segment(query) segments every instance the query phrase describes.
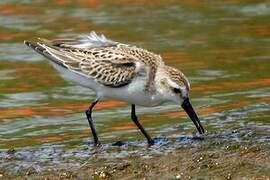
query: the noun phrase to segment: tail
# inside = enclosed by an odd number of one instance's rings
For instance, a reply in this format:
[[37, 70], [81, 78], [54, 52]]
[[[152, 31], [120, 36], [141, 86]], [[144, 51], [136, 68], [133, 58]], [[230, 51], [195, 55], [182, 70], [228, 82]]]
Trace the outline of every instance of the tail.
[[29, 41], [25, 40], [24, 43], [26, 45], [34, 50], [40, 54], [43, 55], [46, 53], [46, 49], [34, 42]]
[[45, 48], [38, 42], [34, 42], [25, 40], [24, 43], [26, 45], [38, 53], [44, 56], [45, 57], [49, 60], [63, 67], [67, 68], [62, 61], [59, 61], [59, 58], [58, 58], [54, 56]]

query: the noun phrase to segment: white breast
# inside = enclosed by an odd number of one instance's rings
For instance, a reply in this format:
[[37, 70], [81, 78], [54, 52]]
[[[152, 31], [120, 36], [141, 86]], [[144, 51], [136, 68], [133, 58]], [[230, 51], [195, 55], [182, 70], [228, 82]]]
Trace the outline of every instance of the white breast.
[[159, 94], [151, 94], [150, 92], [146, 92], [145, 89], [145, 79], [141, 78], [142, 77], [138, 77], [134, 79], [133, 79], [131, 83], [128, 85], [122, 87], [116, 88], [106, 87], [106, 86], [101, 89], [98, 93], [102, 97], [106, 98], [110, 98], [122, 100], [129, 102], [131, 104], [135, 104], [143, 106], [155, 106], [160, 104], [164, 102], [162, 98], [163, 96]]

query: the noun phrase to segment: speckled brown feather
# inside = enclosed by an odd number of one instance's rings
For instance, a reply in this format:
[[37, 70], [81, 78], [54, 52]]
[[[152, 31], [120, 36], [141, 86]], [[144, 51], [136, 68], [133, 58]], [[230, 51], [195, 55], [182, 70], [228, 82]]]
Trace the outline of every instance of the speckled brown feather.
[[[104, 37], [100, 36], [105, 40], [101, 42], [87, 45], [91, 47], [75, 47], [80, 45], [81, 38], [80, 37], [73, 39], [58, 39], [50, 41], [41, 39], [36, 44], [45, 49], [44, 53], [46, 53], [48, 59], [48, 54], [55, 56], [54, 60], [58, 60], [62, 65], [76, 73], [95, 79], [101, 84], [112, 87], [117, 87], [126, 85], [139, 73], [135, 71], [137, 62], [142, 64], [146, 67], [145, 72], [148, 76], [145, 88], [146, 91], [154, 91], [154, 81], [157, 68], [163, 62], [160, 56], [141, 48], [108, 40]], [[97, 38], [101, 37], [94, 34]]]
[[59, 61], [67, 68], [74, 72], [94, 79], [100, 83], [104, 85], [112, 87], [116, 87], [123, 86], [127, 84], [132, 80], [135, 75], [135, 65], [134, 58], [123, 53], [118, 52], [113, 48], [109, 47], [101, 48], [83, 49], [69, 48], [61, 48], [53, 46], [42, 44], [42, 45], [46, 50], [58, 57]]

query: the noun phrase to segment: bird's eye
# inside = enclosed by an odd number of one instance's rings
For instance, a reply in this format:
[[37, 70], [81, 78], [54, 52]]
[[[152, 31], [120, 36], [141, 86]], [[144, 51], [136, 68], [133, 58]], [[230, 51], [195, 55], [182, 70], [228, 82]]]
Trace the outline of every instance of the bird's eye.
[[174, 93], [179, 94], [181, 93], [180, 89], [176, 88], [173, 88]]

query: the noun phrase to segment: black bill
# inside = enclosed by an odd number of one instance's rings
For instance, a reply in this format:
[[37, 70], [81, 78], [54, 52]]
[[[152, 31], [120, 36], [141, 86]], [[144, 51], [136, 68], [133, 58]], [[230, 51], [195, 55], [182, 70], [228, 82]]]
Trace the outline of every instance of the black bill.
[[199, 119], [192, 106], [189, 101], [189, 98], [186, 98], [182, 104], [181, 107], [182, 105], [182, 107], [188, 115], [195, 125], [200, 134], [204, 134], [205, 132], [205, 131], [199, 120]]

